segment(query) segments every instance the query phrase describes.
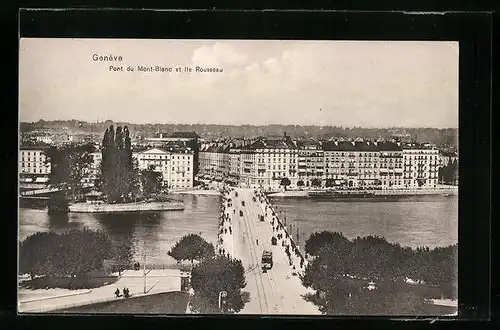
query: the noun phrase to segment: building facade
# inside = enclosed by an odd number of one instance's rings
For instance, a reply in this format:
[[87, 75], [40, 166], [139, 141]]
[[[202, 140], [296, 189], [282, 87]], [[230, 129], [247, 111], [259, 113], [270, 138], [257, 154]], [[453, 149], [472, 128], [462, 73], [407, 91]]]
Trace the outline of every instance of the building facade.
[[403, 171], [403, 149], [397, 143], [391, 142], [376, 142], [379, 150], [379, 165], [380, 185], [382, 189], [399, 189], [404, 188]]
[[440, 164], [439, 151], [430, 145], [412, 143], [403, 145], [404, 169], [404, 181], [403, 183], [405, 188], [429, 188], [436, 187], [438, 183], [438, 173]]
[[193, 152], [187, 149], [165, 150], [157, 148], [153, 148], [142, 151], [133, 153], [134, 160], [136, 158], [138, 169], [143, 170], [150, 169], [162, 173], [163, 185], [172, 189], [193, 188], [194, 173], [194, 159]]
[[26, 175], [49, 176], [51, 172], [51, 165], [48, 161], [45, 153], [45, 149], [41, 148], [25, 148], [21, 147], [19, 155], [19, 171], [22, 176]]
[[252, 187], [279, 188], [284, 178], [290, 180], [290, 187], [293, 188], [297, 187], [298, 175], [298, 148], [286, 134], [283, 139], [272, 139], [262, 138], [247, 146], [241, 147], [241, 174], [240, 181], [246, 185]]
[[200, 169], [211, 177], [217, 179], [227, 178], [251, 187], [277, 188], [281, 186], [281, 180], [286, 177], [290, 180], [290, 188], [342, 187], [353, 189], [401, 189], [434, 188], [438, 183], [438, 170], [443, 163], [439, 155], [439, 151], [429, 144], [422, 144], [387, 141], [381, 139], [377, 141], [364, 141], [360, 138], [353, 141], [300, 141], [294, 142], [286, 136], [280, 139], [260, 138], [249, 144], [238, 147], [216, 144], [206, 145], [200, 155]]
[[374, 188], [380, 186], [379, 156], [379, 149], [376, 142], [352, 141], [328, 141], [323, 144], [325, 163], [325, 185], [329, 187], [334, 187], [336, 186], [354, 188]]
[[325, 182], [326, 177], [325, 174], [325, 162], [324, 151], [320, 143], [316, 141], [300, 141], [296, 143], [297, 145], [298, 160], [297, 167], [298, 180], [297, 182], [299, 186], [304, 186], [308, 187], [313, 186], [322, 186]]

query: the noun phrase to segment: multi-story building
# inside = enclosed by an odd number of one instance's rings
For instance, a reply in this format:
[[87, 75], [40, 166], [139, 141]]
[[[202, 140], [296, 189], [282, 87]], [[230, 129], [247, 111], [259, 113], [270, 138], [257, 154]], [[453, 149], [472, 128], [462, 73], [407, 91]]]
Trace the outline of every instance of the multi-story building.
[[47, 160], [45, 152], [46, 148], [40, 147], [25, 147], [21, 146], [19, 156], [20, 154], [19, 163], [19, 169], [21, 177], [28, 176], [48, 177], [51, 172], [51, 164]]
[[286, 134], [284, 138], [259, 138], [250, 143], [237, 147], [231, 144], [215, 143], [204, 146], [200, 154], [200, 168], [204, 174], [215, 179], [228, 178], [252, 187], [276, 188], [280, 186], [283, 178], [291, 179], [291, 189], [300, 186], [311, 187], [319, 185], [323, 187], [343, 186], [349, 188], [408, 189], [436, 187], [438, 177], [439, 158], [438, 151], [428, 144], [415, 144], [381, 140], [375, 141], [364, 141], [360, 138], [353, 141], [328, 141], [324, 142], [308, 141], [293, 142]]
[[403, 149], [397, 143], [382, 141], [376, 143], [379, 151], [379, 167], [380, 185], [382, 189], [400, 189], [405, 187], [403, 177]]
[[402, 144], [404, 163], [404, 178], [403, 185], [407, 188], [413, 188], [426, 187], [424, 188], [435, 187], [438, 183], [438, 173], [440, 161], [439, 158], [439, 150], [435, 149], [432, 145], [426, 144], [406, 143], [408, 144]]
[[52, 135], [47, 133], [42, 133], [35, 138], [37, 142], [42, 143], [48, 144], [52, 144], [54, 142], [53, 139]]
[[229, 149], [229, 178], [231, 182], [236, 183], [237, 183], [241, 175], [240, 160], [241, 162], [240, 156], [241, 158], [240, 154], [241, 150], [239, 146], [231, 146]]
[[[139, 170], [151, 169], [162, 173], [163, 185], [172, 189], [183, 188], [192, 188], [194, 179], [193, 168], [193, 152], [186, 148], [174, 148], [167, 150], [156, 148], [140, 149], [136, 147], [132, 154], [134, 160]], [[99, 177], [102, 158], [101, 152], [92, 152], [93, 161], [89, 169], [88, 182], [94, 182]]]
[[357, 141], [328, 141], [323, 144], [324, 155], [325, 159], [325, 180], [328, 186], [366, 187], [374, 187], [380, 185], [379, 178], [379, 150], [377, 144], [373, 142]]
[[200, 144], [200, 136], [195, 132], [175, 132], [171, 134], [163, 133], [158, 131], [153, 138], [148, 138], [144, 139], [152, 146], [160, 147], [166, 142], [173, 142], [190, 149], [193, 153], [194, 161], [195, 161], [194, 168], [194, 175], [198, 174], [199, 171], [198, 166], [200, 162], [199, 160]]
[[296, 142], [298, 150], [298, 181], [302, 181], [302, 184], [307, 187], [312, 186], [316, 182], [320, 184], [325, 180], [325, 173], [324, 169], [325, 165], [324, 158], [324, 152], [319, 142], [310, 140], [312, 141], [298, 141]]
[[230, 168], [230, 158], [229, 154], [230, 146], [229, 144], [219, 143], [211, 143], [203, 146], [199, 154], [199, 168], [200, 174], [211, 178], [217, 180], [221, 181], [229, 176]]
[[287, 178], [290, 180], [290, 187], [296, 187], [298, 179], [298, 151], [297, 147], [286, 134], [283, 139], [274, 139], [262, 138], [247, 146], [241, 147], [241, 162], [240, 160], [241, 173], [240, 182], [252, 187], [276, 188], [280, 187], [282, 179]]
[[186, 148], [181, 148], [169, 150], [165, 150], [157, 148], [153, 148], [133, 153], [133, 157], [137, 160], [137, 165], [140, 170], [151, 169], [162, 173], [163, 183], [166, 186], [173, 189], [182, 188], [192, 188], [194, 179], [193, 166], [194, 162], [193, 152]]

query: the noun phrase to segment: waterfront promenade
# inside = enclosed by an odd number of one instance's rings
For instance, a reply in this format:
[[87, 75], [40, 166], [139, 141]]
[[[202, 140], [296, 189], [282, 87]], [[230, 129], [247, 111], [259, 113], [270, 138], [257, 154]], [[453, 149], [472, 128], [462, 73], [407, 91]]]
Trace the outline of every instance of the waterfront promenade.
[[[253, 202], [254, 189], [237, 188], [225, 196], [231, 199], [231, 207], [225, 206], [225, 213], [229, 215], [232, 231], [232, 240], [224, 233], [223, 244], [225, 250], [231, 251], [234, 257], [241, 260], [245, 268], [247, 285], [243, 290], [250, 293], [250, 300], [239, 314], [277, 314], [288, 315], [299, 314], [320, 315], [319, 309], [311, 303], [304, 300], [303, 296], [310, 291], [303, 287], [299, 277], [292, 274], [292, 267], [282, 245], [284, 240], [278, 240], [277, 245], [271, 245], [271, 238], [277, 235], [277, 232], [273, 232], [271, 211], [265, 214], [266, 204], [265, 200], [258, 197]], [[262, 253], [264, 249], [273, 251], [273, 267], [265, 273], [262, 271], [261, 264]], [[264, 221], [259, 221], [259, 216], [264, 216]]]
[[[128, 288], [131, 296], [136, 297], [161, 293], [177, 291], [181, 291], [181, 271], [177, 269], [157, 270], [150, 270], [146, 269], [146, 293], [144, 293], [144, 283], [143, 269], [139, 271], [125, 270], [116, 282], [98, 288], [86, 290], [76, 290], [72, 293], [65, 292], [60, 295], [44, 297], [39, 294], [34, 292], [30, 296], [28, 290], [24, 290], [24, 298], [20, 300], [18, 309], [20, 313], [56, 312], [63, 309], [117, 300], [126, 298], [116, 298], [114, 293], [117, 288], [122, 292], [123, 288]], [[36, 290], [35, 291], [40, 292], [43, 290]]]

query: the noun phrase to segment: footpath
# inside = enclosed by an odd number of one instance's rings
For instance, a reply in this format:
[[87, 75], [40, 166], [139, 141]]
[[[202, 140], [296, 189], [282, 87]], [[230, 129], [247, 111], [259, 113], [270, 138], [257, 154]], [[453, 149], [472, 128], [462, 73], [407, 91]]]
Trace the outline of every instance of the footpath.
[[[177, 269], [157, 270], [146, 270], [145, 282], [143, 271], [138, 271], [128, 270], [124, 271], [119, 279], [114, 283], [90, 290], [82, 290], [77, 293], [70, 295], [66, 292], [62, 295], [42, 298], [38, 299], [32, 298], [19, 302], [18, 309], [20, 313], [34, 313], [55, 311], [74, 307], [87, 305], [122, 299], [127, 299], [122, 297], [118, 298], [113, 294], [117, 288], [122, 292], [124, 288], [128, 288], [131, 296], [136, 297], [176, 291], [181, 291], [181, 271]], [[144, 285], [146, 282], [146, 293], [144, 293]], [[41, 290], [32, 290], [35, 291], [43, 291]]]
[[216, 250], [219, 255], [224, 255], [232, 258], [236, 257], [234, 246], [234, 236], [233, 219], [236, 215], [236, 209], [231, 198], [231, 191], [227, 190], [224, 190], [222, 199], [221, 212], [219, 219], [218, 236], [218, 240]]

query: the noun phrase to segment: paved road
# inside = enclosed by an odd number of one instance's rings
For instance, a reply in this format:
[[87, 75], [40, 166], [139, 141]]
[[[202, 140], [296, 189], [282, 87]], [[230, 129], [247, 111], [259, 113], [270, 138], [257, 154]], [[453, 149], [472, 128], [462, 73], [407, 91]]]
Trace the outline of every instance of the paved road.
[[146, 287], [147, 293], [144, 295], [144, 279], [142, 271], [125, 271], [117, 282], [97, 288], [91, 290], [90, 292], [68, 296], [53, 297], [49, 299], [37, 300], [19, 303], [19, 312], [46, 312], [59, 310], [75, 306], [87, 305], [92, 303], [103, 302], [122, 298], [116, 298], [113, 293], [118, 287], [121, 291], [124, 287], [128, 288], [132, 296], [138, 296], [175, 291], [180, 291], [181, 287], [180, 270], [146, 270], [147, 274], [146, 279]]
[[[233, 241], [235, 257], [241, 259], [247, 272], [247, 286], [244, 290], [250, 292], [250, 299], [240, 313], [245, 314], [320, 314], [316, 307], [311, 303], [305, 301], [302, 297], [307, 291], [302, 285], [299, 278], [292, 275], [292, 271], [280, 241], [275, 247], [270, 243], [273, 232], [270, 221], [272, 217], [269, 211], [265, 222], [259, 221], [259, 215], [265, 215], [265, 208], [263, 204], [253, 201], [254, 191], [250, 189], [237, 188], [238, 198], [233, 191], [230, 197], [233, 201], [233, 206], [236, 210], [232, 221], [234, 230]], [[264, 249], [272, 251], [274, 264], [272, 269], [263, 274], [261, 267], [261, 257]], [[243, 216], [239, 216], [239, 210], [243, 210]], [[241, 201], [246, 202], [243, 207]]]

